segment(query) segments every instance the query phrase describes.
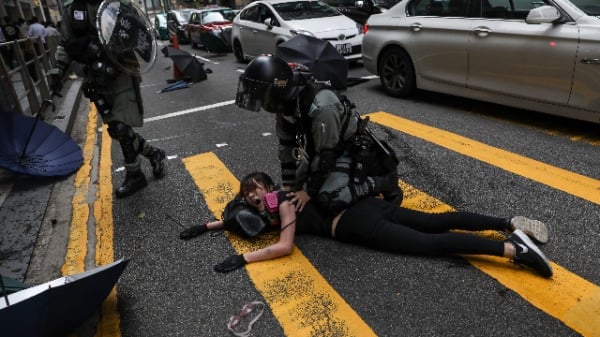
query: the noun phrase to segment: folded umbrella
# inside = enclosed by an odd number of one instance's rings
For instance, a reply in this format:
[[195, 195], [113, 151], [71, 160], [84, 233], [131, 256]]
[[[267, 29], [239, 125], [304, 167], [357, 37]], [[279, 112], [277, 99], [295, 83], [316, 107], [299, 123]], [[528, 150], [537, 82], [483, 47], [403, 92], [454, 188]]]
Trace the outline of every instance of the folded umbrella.
[[187, 52], [170, 46], [166, 46], [161, 50], [165, 56], [172, 59], [174, 64], [180, 72], [190, 77], [192, 82], [198, 82], [207, 79], [207, 75], [203, 67], [203, 63], [199, 62], [197, 58], [193, 55]]
[[66, 175], [78, 169], [83, 161], [81, 148], [70, 137], [54, 126], [44, 122], [39, 118], [35, 118], [12, 112], [2, 112], [0, 116], [0, 166], [15, 172], [37, 176], [59, 176]]
[[175, 82], [162, 89], [160, 92], [161, 93], [167, 92], [180, 89], [186, 88], [190, 87], [189, 86], [186, 80], [181, 80], [176, 82]]
[[276, 51], [276, 55], [289, 63], [299, 63], [308, 67], [311, 71], [316, 79], [322, 81], [330, 81], [334, 89], [342, 90], [347, 87], [348, 63], [345, 59], [330, 42], [326, 41], [310, 36], [299, 34], [289, 40], [278, 45]]
[[121, 259], [110, 264], [89, 270], [75, 275], [63, 277], [7, 295], [7, 305], [4, 301], [0, 301], [0, 327], [2, 327], [2, 336], [39, 337], [58, 337], [63, 336], [72, 331], [96, 312], [102, 303], [109, 294], [127, 265], [128, 260]]

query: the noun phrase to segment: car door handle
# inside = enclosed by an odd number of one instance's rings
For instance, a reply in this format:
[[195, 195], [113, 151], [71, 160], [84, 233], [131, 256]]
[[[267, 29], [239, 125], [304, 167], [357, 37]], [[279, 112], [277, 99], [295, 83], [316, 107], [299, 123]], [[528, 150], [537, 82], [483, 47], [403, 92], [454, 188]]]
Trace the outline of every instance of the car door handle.
[[419, 23], [414, 23], [410, 25], [410, 29], [415, 32], [417, 32], [421, 30], [422, 29], [422, 25]]
[[491, 29], [490, 29], [486, 27], [477, 27], [472, 30], [476, 33], [476, 35], [479, 37], [484, 38], [482, 37], [486, 37], [491, 33]]
[[600, 58], [583, 58], [581, 61], [582, 63], [587, 64], [600, 64]]

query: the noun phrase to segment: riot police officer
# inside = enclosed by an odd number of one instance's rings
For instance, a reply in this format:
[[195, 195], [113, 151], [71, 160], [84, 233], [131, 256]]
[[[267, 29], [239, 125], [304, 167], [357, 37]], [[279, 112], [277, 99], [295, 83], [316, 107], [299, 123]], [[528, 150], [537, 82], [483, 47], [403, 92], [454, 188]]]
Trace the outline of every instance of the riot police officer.
[[[104, 123], [108, 125], [108, 134], [119, 143], [124, 157], [124, 164], [126, 175], [124, 182], [116, 191], [116, 197], [120, 198], [128, 196], [147, 186], [147, 181], [141, 169], [141, 155], [150, 161], [153, 175], [157, 178], [164, 176], [164, 151], [150, 145], [144, 138], [134, 131], [132, 127], [141, 127], [143, 123], [143, 108], [140, 90], [141, 76], [134, 71], [123, 71], [124, 67], [111, 56], [99, 39], [97, 23], [97, 14], [101, 0], [66, 0], [64, 4], [64, 17], [61, 26], [61, 42], [56, 52], [56, 64], [50, 73], [53, 92], [59, 92], [62, 88], [62, 79], [71, 62], [75, 61], [85, 65], [85, 79], [82, 87], [84, 95], [92, 101], [100, 114]], [[133, 5], [127, 0], [119, 0], [122, 9]], [[129, 66], [136, 67], [135, 58], [122, 61]], [[123, 34], [125, 36], [139, 37], [134, 34]]]
[[239, 79], [236, 101], [237, 106], [248, 110], [259, 111], [261, 107], [267, 111], [276, 114], [276, 129], [279, 140], [279, 157], [281, 165], [282, 183], [284, 189], [295, 191], [292, 201], [301, 209], [308, 200], [308, 196], [315, 198], [318, 204], [334, 213], [367, 196], [382, 194], [386, 200], [399, 204], [402, 199], [402, 192], [399, 187], [395, 164], [385, 172], [365, 171], [363, 175], [356, 174], [356, 156], [352, 153], [357, 141], [360, 149], [361, 138], [357, 134], [362, 120], [356, 114], [350, 114], [338, 95], [327, 84], [318, 82], [312, 77], [308, 68], [298, 65], [291, 66], [280, 58], [272, 55], [261, 55], [250, 62]]

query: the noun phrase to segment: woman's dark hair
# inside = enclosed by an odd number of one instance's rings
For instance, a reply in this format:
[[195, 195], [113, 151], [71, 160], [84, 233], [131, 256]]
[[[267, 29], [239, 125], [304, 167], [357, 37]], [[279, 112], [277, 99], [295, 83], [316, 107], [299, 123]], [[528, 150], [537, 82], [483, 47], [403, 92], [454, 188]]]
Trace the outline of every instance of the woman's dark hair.
[[256, 188], [257, 184], [261, 184], [266, 188], [273, 188], [275, 185], [271, 177], [267, 174], [263, 172], [253, 172], [248, 174], [241, 180], [240, 184], [240, 188], [239, 195], [242, 196], [252, 191]]

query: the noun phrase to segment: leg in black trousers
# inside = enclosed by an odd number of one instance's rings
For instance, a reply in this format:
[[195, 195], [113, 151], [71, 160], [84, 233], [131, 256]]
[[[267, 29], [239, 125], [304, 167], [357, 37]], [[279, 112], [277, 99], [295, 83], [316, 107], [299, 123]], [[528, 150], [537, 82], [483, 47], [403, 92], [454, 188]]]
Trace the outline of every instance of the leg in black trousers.
[[476, 231], [488, 229], [499, 230], [509, 229], [508, 220], [471, 213], [457, 212], [433, 214], [415, 211], [399, 207], [375, 198], [368, 198], [359, 202], [347, 210], [340, 219], [336, 231], [336, 238], [341, 241], [363, 245], [376, 249], [394, 252], [432, 255], [455, 254], [482, 254], [498, 256], [503, 256], [504, 248], [504, 242], [492, 240], [468, 233], [460, 233], [448, 232], [452, 229], [458, 229]]

